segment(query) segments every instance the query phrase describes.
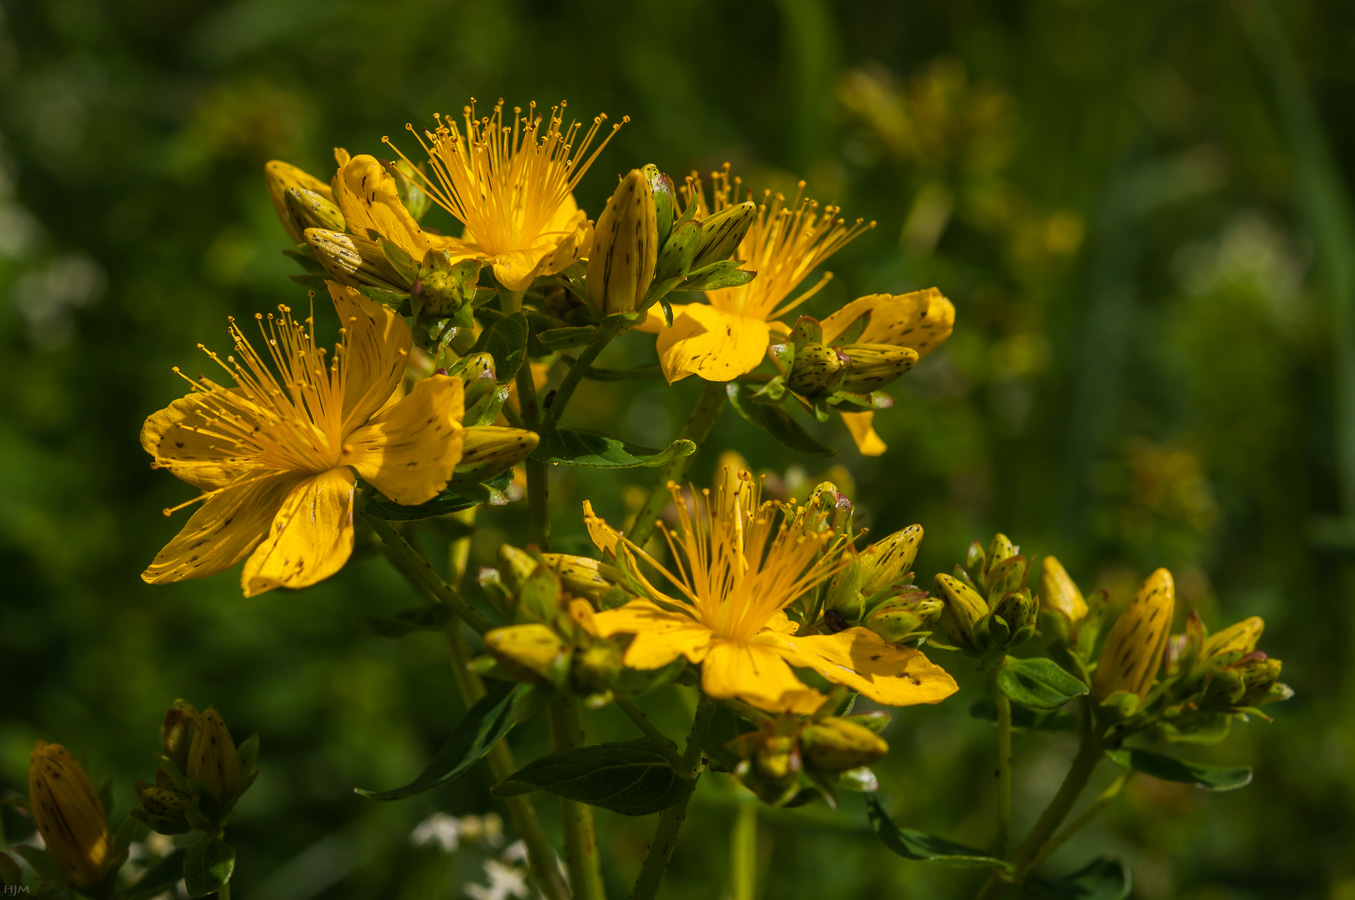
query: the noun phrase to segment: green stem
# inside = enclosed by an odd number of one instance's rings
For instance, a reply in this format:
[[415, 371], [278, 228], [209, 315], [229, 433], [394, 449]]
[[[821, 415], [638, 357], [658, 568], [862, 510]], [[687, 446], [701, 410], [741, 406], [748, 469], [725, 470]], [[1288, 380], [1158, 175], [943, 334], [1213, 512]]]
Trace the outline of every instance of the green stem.
[[1033, 865], [1040, 853], [1075, 805], [1103, 756], [1104, 747], [1098, 734], [1093, 730], [1084, 735], [1077, 754], [1056, 794], [1010, 860], [1015, 871], [1008, 877], [994, 872], [976, 896], [975, 900], [993, 900], [1002, 896], [1013, 883], [1019, 883]]
[[[683, 800], [661, 813], [652, 842], [649, 847], [629, 900], [654, 900], [663, 876], [672, 857], [678, 833], [684, 820], [692, 794], [690, 792]], [[682, 767], [679, 771], [687, 774], [693, 783], [693, 793], [704, 763], [699, 732], [709, 713], [709, 707], [704, 699], [698, 705], [692, 728], [682, 760]]]
[[1010, 853], [1010, 838], [1012, 795], [1012, 715], [1010, 699], [995, 686], [993, 694], [997, 713], [998, 739], [998, 764], [997, 768], [998, 788], [998, 819], [997, 852], [1003, 859]]
[[[560, 805], [564, 830], [565, 859], [575, 900], [605, 900], [605, 891], [602, 878], [600, 856], [592, 806], [561, 797]], [[558, 754], [584, 745], [585, 739], [577, 698], [563, 694], [552, 701], [549, 709], [553, 751]]]
[[570, 367], [555, 393], [542, 423], [541, 437], [543, 441], [557, 428], [565, 408], [589, 367], [611, 340], [610, 335], [600, 331], [597, 339], [585, 347]]
[[656, 747], [678, 771], [683, 771], [682, 757], [677, 753], [675, 745], [652, 724], [644, 712], [632, 701], [622, 698], [617, 698], [614, 703], [625, 712], [647, 737], [654, 743]]
[[[655, 483], [632, 525], [627, 537], [638, 546], [642, 547], [653, 533], [656, 521], [666, 507], [670, 498], [668, 487], [669, 482], [680, 482], [689, 469], [692, 459], [691, 455], [671, 459], [659, 472]], [[699, 446], [706, 440], [725, 403], [726, 392], [724, 383], [705, 382], [697, 402], [680, 435], [680, 439], [691, 440]]]
[[452, 587], [435, 572], [424, 557], [416, 550], [384, 519], [368, 516], [367, 521], [381, 538], [387, 550], [397, 567], [413, 585], [435, 601], [446, 605], [477, 632], [483, 634], [495, 626], [468, 605]]
[[[529, 457], [525, 462], [529, 518], [529, 540], [543, 551], [549, 550], [549, 535], [548, 474], [546, 464]], [[523, 427], [541, 433], [541, 416], [529, 357], [524, 358], [516, 374], [516, 382], [519, 411]], [[508, 316], [520, 311], [523, 292], [504, 291], [501, 296], [501, 309]]]
[[749, 794], [740, 798], [732, 836], [732, 900], [754, 900], [756, 893], [757, 832], [758, 800]]
[[1090, 804], [1086, 810], [1054, 836], [1037, 854], [1030, 864], [1030, 868], [1037, 866], [1059, 849], [1064, 843], [1099, 814], [1103, 809], [1119, 795], [1134, 773], [1132, 771], [1123, 773], [1117, 778]]
[[217, 893], [218, 900], [230, 900], [231, 894], [231, 887], [229, 882], [227, 882], [221, 886]]

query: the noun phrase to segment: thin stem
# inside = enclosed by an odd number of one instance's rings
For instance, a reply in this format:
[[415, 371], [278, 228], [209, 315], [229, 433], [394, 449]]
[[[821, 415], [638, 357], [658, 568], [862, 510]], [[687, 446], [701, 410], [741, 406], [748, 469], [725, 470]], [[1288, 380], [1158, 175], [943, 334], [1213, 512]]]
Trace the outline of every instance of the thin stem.
[[1014, 870], [1012, 875], [1004, 877], [998, 873], [993, 873], [976, 896], [975, 900], [993, 900], [1003, 895], [1012, 884], [1020, 882], [1033, 865], [1038, 855], [1073, 808], [1103, 756], [1104, 747], [1097, 731], [1091, 730], [1084, 734], [1077, 754], [1056, 794], [1011, 859]]
[[1030, 864], [1030, 868], [1037, 866], [1059, 849], [1066, 841], [1098, 815], [1101, 811], [1121, 793], [1124, 787], [1134, 774], [1131, 770], [1123, 773], [1117, 778], [1090, 804], [1086, 810], [1054, 836], [1035, 857]]
[[543, 440], [556, 429], [566, 407], [588, 368], [610, 341], [610, 334], [600, 331], [597, 338], [583, 349], [568, 370], [555, 393], [542, 424], [541, 436]]
[[998, 739], [998, 764], [997, 768], [998, 788], [998, 818], [997, 851], [999, 856], [1006, 858], [1010, 851], [1010, 838], [1012, 795], [1012, 715], [1010, 699], [995, 686], [993, 694], [997, 713]]
[[[630, 900], [654, 900], [663, 876], [671, 860], [679, 830], [684, 820], [691, 796], [690, 792], [683, 800], [661, 813], [653, 839], [648, 849], [635, 885], [630, 896]], [[692, 780], [693, 793], [704, 764], [701, 741], [699, 735], [711, 709], [704, 699], [698, 705], [692, 728], [682, 760], [682, 767], [679, 771], [685, 773]]]
[[[549, 539], [548, 475], [545, 463], [529, 458], [525, 461], [528, 507], [530, 520], [529, 539], [543, 551], [548, 550]], [[523, 427], [541, 433], [541, 412], [539, 408], [530, 360], [524, 357], [516, 375], [515, 383], [517, 388], [518, 404]], [[501, 295], [501, 308], [505, 314], [511, 315], [520, 311], [523, 292], [504, 291]]]
[[231, 894], [231, 887], [229, 882], [227, 882], [221, 886], [217, 893], [218, 900], [230, 900]]
[[733, 900], [754, 900], [756, 893], [757, 832], [758, 801], [751, 794], [740, 798], [732, 835], [732, 890]]
[[622, 698], [616, 698], [616, 704], [640, 729], [654, 743], [656, 747], [678, 771], [683, 771], [682, 757], [677, 753], [674, 743], [655, 727], [642, 710], [632, 701]]
[[460, 596], [399, 533], [384, 519], [368, 516], [367, 521], [381, 538], [396, 566], [413, 585], [435, 601], [446, 605], [477, 632], [483, 634], [495, 627], [491, 623], [467, 604]]
[[[691, 464], [692, 455], [673, 458], [660, 470], [654, 485], [631, 527], [627, 537], [637, 545], [642, 547], [653, 533], [656, 521], [666, 507], [670, 498], [667, 486], [669, 482], [680, 482], [685, 476]], [[680, 439], [691, 440], [699, 446], [706, 440], [725, 403], [726, 397], [725, 384], [705, 381], [697, 402], [680, 435]]]
[[[591, 806], [561, 797], [560, 805], [564, 830], [565, 859], [575, 900], [605, 900], [596, 827]], [[573, 696], [561, 695], [550, 704], [550, 718], [553, 749], [556, 754], [582, 746], [585, 742], [578, 701]]]

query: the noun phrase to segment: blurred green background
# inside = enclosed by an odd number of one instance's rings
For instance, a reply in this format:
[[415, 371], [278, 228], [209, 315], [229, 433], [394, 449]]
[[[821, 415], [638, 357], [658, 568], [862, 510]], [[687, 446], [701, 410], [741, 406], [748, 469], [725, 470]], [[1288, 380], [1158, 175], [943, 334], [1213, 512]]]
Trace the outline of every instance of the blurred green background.
[[[26, 791], [27, 757], [37, 737], [63, 742], [115, 777], [116, 818], [132, 804], [131, 778], [152, 775], [157, 723], [175, 696], [219, 707], [239, 739], [260, 732], [262, 775], [234, 823], [240, 896], [254, 898], [452, 897], [483, 876], [475, 849], [449, 858], [407, 839], [418, 820], [437, 808], [463, 815], [496, 809], [484, 772], [401, 804], [371, 804], [350, 788], [393, 786], [417, 773], [461, 714], [438, 638], [378, 639], [357, 618], [412, 606], [416, 598], [374, 558], [313, 589], [242, 600], [236, 575], [155, 588], [137, 574], [184, 521], [159, 515], [190, 489], [150, 467], [136, 440], [141, 421], [182, 392], [170, 365], [197, 366], [196, 342], [225, 347], [224, 319], [303, 300], [262, 180], [263, 162], [280, 157], [329, 178], [332, 146], [381, 154], [380, 138], [467, 102], [569, 100], [572, 113], [632, 116], [578, 189], [579, 202], [595, 216], [618, 174], [649, 161], [676, 175], [730, 161], [755, 189], [808, 179], [810, 195], [880, 224], [832, 261], [836, 278], [813, 305], [822, 312], [861, 294], [938, 285], [958, 307], [955, 335], [896, 387], [897, 406], [876, 419], [890, 453], [865, 460], [836, 422], [815, 432], [844, 450], [833, 463], [878, 534], [920, 521], [928, 531], [917, 569], [924, 583], [962, 558], [967, 541], [1003, 530], [1030, 554], [1057, 553], [1080, 583], [1125, 596], [1151, 568], [1171, 567], [1183, 601], [1216, 628], [1251, 614], [1267, 619], [1262, 648], [1281, 659], [1297, 697], [1195, 758], [1256, 765], [1255, 784], [1221, 796], [1145, 779], [1049, 865], [1057, 873], [1107, 851], [1132, 864], [1138, 898], [1355, 898], [1355, 676], [1351, 676], [1355, 469], [1355, 236], [1345, 184], [1355, 178], [1355, 6], [1337, 1], [1159, 0], [635, 2], [263, 0], [0, 1], [0, 460], [0, 790]], [[760, 889], [766, 897], [968, 897], [978, 876], [890, 857], [853, 804], [764, 816]], [[980, 845], [992, 839], [993, 733], [965, 713], [972, 692], [942, 706], [897, 714], [879, 777], [900, 823]], [[702, 785], [663, 897], [708, 899], [727, 889], [732, 788], [711, 777]], [[572, 415], [655, 446], [673, 438], [697, 388], [658, 383], [581, 393]], [[1027, 825], [1052, 790], [1073, 748], [1060, 739], [1017, 737], [1018, 814]], [[794, 480], [819, 477], [827, 464], [798, 458], [726, 411], [712, 440]], [[557, 476], [556, 535], [578, 541], [582, 496], [615, 517], [625, 508], [621, 481]], [[625, 896], [653, 825], [600, 814], [610, 893]], [[487, 514], [475, 560], [522, 525], [512, 507]], [[646, 704], [677, 732], [683, 714], [670, 694]], [[650, 339], [635, 334], [615, 354], [652, 362]], [[545, 745], [535, 723], [515, 736], [522, 759]], [[625, 721], [604, 711], [597, 735], [629, 735]], [[27, 836], [21, 818], [4, 813], [9, 839]], [[694, 472], [708, 478], [717, 451], [701, 453]]]

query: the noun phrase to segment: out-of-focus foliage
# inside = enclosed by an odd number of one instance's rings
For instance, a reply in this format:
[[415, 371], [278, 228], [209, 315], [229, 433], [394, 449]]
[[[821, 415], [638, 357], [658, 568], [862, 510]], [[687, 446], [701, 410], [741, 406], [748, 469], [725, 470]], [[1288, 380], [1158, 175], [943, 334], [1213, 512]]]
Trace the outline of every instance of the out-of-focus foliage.
[[[578, 190], [594, 218], [619, 175], [651, 161], [672, 174], [732, 161], [750, 186], [787, 189], [804, 176], [813, 196], [880, 224], [832, 261], [837, 277], [806, 311], [823, 314], [862, 292], [940, 286], [958, 307], [955, 335], [899, 387], [897, 407], [875, 419], [890, 452], [867, 460], [832, 433], [864, 520], [881, 535], [918, 521], [928, 530], [917, 571], [944, 571], [974, 535], [1005, 531], [1125, 601], [1145, 572], [1164, 565], [1177, 572], [1179, 604], [1222, 622], [1264, 615], [1268, 646], [1298, 694], [1274, 723], [1240, 725], [1223, 753], [1257, 767], [1251, 788], [1214, 797], [1146, 778], [1067, 851], [1070, 862], [1109, 849], [1132, 862], [1138, 898], [1346, 897], [1355, 892], [1355, 693], [1351, 507], [1341, 505], [1342, 423], [1355, 417], [1333, 376], [1353, 361], [1343, 266], [1328, 250], [1351, 198], [1316, 169], [1329, 156], [1353, 183], [1351, 8], [1347, 3], [1174, 2], [783, 2], [713, 3], [344, 2], [16, 0], [0, 4], [0, 555], [6, 585], [0, 615], [0, 789], [21, 789], [34, 739], [59, 741], [115, 777], [114, 819], [132, 806], [131, 779], [153, 769], [157, 722], [175, 696], [213, 705], [268, 748], [234, 823], [239, 891], [264, 898], [444, 896], [482, 875], [470, 856], [448, 859], [407, 837], [431, 810], [484, 814], [497, 806], [480, 778], [397, 804], [370, 804], [350, 788], [403, 784], [438, 747], [461, 712], [437, 638], [379, 639], [357, 620], [410, 606], [407, 588], [380, 565], [359, 563], [313, 590], [242, 599], [232, 576], [151, 588], [136, 576], [178, 526], [158, 513], [183, 497], [177, 481], [151, 472], [136, 437], [142, 419], [182, 392], [169, 366], [198, 367], [197, 341], [224, 348], [224, 317], [304, 302], [261, 176], [264, 161], [280, 157], [327, 176], [333, 147], [382, 154], [381, 137], [478, 99], [569, 101], [576, 115], [632, 116]], [[992, 731], [954, 703], [897, 715], [878, 774], [899, 822], [975, 843], [991, 834]], [[762, 842], [766, 896], [965, 896], [975, 875], [920, 867], [885, 854], [852, 805], [766, 814]], [[581, 425], [607, 420], [637, 442], [661, 447], [674, 437], [698, 386], [604, 384], [572, 410]], [[665, 897], [708, 897], [726, 874], [733, 787], [702, 794], [692, 812], [712, 825], [683, 833]], [[581, 477], [553, 493], [558, 542], [582, 545], [581, 499], [618, 518], [627, 504], [613, 481]], [[1054, 739], [1017, 737], [1019, 809], [1039, 808], [1072, 749]], [[817, 470], [726, 412], [713, 440], [803, 482]], [[648, 832], [600, 813], [610, 891], [621, 896], [643, 855]], [[520, 511], [486, 514], [472, 561], [486, 561]], [[603, 362], [652, 363], [651, 349], [636, 335]], [[605, 712], [599, 739], [628, 739], [627, 723]], [[681, 711], [654, 708], [662, 726], [678, 731]], [[27, 827], [8, 810], [1, 821], [12, 840]], [[706, 482], [716, 454], [705, 452], [694, 474]]]

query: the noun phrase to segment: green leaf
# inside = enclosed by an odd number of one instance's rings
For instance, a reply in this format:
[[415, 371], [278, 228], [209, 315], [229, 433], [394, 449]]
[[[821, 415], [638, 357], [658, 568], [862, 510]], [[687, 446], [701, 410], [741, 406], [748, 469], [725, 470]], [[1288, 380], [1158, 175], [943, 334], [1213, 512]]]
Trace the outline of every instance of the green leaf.
[[711, 704], [710, 712], [698, 719], [698, 736], [703, 754], [709, 761], [711, 768], [717, 771], [732, 772], [741, 759], [725, 746], [742, 734], [756, 730], [756, 726], [723, 704]]
[[592, 342], [597, 335], [598, 331], [597, 326], [587, 326], [554, 328], [539, 332], [536, 337], [547, 349], [552, 350], [568, 349], [587, 345]]
[[726, 387], [731, 406], [747, 421], [770, 434], [784, 445], [807, 455], [821, 457], [835, 456], [837, 451], [822, 444], [807, 432], [780, 406], [759, 403], [752, 399], [752, 391], [746, 386], [730, 383]]
[[33, 869], [40, 879], [46, 882], [61, 882], [65, 876], [60, 866], [51, 855], [44, 850], [37, 847], [26, 845], [19, 845], [9, 847], [10, 852], [24, 860]]
[[1119, 766], [1162, 780], [1195, 785], [1210, 791], [1224, 791], [1243, 787], [1251, 782], [1253, 774], [1251, 767], [1221, 767], [1188, 762], [1169, 756], [1135, 748], [1123, 748], [1107, 752], [1107, 757]]
[[181, 847], [163, 858], [150, 869], [131, 887], [119, 894], [121, 900], [146, 900], [171, 890], [184, 875], [184, 863], [186, 852]]
[[184, 860], [183, 871], [185, 886], [190, 897], [202, 897], [216, 892], [230, 881], [234, 869], [236, 852], [231, 845], [219, 839], [204, 835], [199, 841], [188, 847]]
[[611, 382], [629, 380], [649, 380], [656, 379], [662, 376], [662, 367], [657, 364], [649, 364], [623, 370], [589, 367], [585, 372], [585, 377], [593, 380]]
[[472, 706], [458, 724], [451, 738], [416, 779], [403, 787], [387, 791], [378, 792], [355, 788], [356, 793], [373, 800], [397, 800], [418, 794], [447, 783], [467, 770], [488, 752], [515, 725], [514, 710], [530, 686], [506, 682], [494, 682], [483, 697]]
[[499, 382], [507, 383], [515, 377], [524, 360], [529, 329], [525, 316], [520, 312], [499, 319], [486, 327], [471, 352], [489, 352], [494, 359], [496, 376]]
[[[1078, 733], [1082, 730], [1082, 725], [1077, 718], [1067, 713], [1058, 711], [1037, 711], [1018, 705], [1012, 707], [1012, 724], [1014, 729], [1021, 730]], [[990, 699], [982, 699], [973, 702], [969, 709], [970, 717], [983, 721], [995, 723], [997, 719], [996, 707]]]
[[494, 787], [495, 794], [508, 795], [545, 790], [569, 799], [607, 809], [621, 814], [636, 816], [659, 812], [684, 800], [693, 790], [692, 782], [674, 769], [648, 739], [627, 743], [609, 743], [584, 747], [540, 758], [530, 763]]
[[572, 429], [560, 428], [555, 431], [533, 451], [530, 458], [547, 463], [602, 468], [658, 467], [674, 458], [686, 456], [695, 452], [697, 446], [689, 440], [678, 439], [663, 450], [646, 449], [597, 433]]
[[1132, 886], [1132, 880], [1129, 872], [1119, 860], [1106, 857], [1096, 859], [1076, 872], [1058, 879], [1028, 877], [1022, 886], [1022, 893], [1036, 900], [1124, 900], [1129, 896]]
[[1088, 692], [1088, 686], [1049, 659], [1041, 658], [1024, 659], [1008, 657], [997, 675], [997, 686], [1002, 693], [1015, 703], [1038, 710], [1056, 710], [1074, 698]]
[[374, 496], [363, 508], [363, 512], [378, 518], [394, 521], [408, 521], [432, 518], [464, 510], [481, 504], [502, 505], [508, 501], [503, 492], [511, 484], [512, 474], [511, 470], [483, 484], [466, 484], [450, 483], [441, 494], [429, 501], [415, 506], [405, 506], [379, 495]]
[[363, 295], [384, 305], [397, 310], [403, 305], [407, 304], [409, 300], [408, 294], [365, 285], [356, 289]]
[[888, 816], [877, 797], [867, 794], [866, 799], [869, 818], [872, 826], [883, 842], [892, 852], [904, 858], [925, 861], [933, 861], [945, 864], [964, 867], [992, 867], [1004, 871], [1011, 871], [1011, 865], [1005, 861], [987, 855], [982, 851], [962, 845], [922, 832], [898, 828]]
[[359, 616], [359, 621], [377, 636], [391, 638], [401, 638], [417, 631], [441, 631], [453, 616], [452, 610], [440, 604], [429, 604], [398, 612], [392, 616], [382, 617]]

